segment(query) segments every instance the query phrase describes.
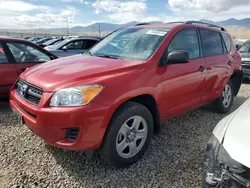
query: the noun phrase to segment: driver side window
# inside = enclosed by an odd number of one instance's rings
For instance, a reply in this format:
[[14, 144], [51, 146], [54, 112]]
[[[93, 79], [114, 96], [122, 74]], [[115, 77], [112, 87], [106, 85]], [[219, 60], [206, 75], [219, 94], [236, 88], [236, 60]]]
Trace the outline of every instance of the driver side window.
[[69, 43], [64, 46], [66, 46], [68, 50], [78, 50], [82, 49], [83, 44], [83, 40], [76, 40], [78, 41], [74, 41]]
[[187, 51], [189, 54], [189, 58], [191, 59], [195, 59], [200, 57], [199, 42], [197, 34], [196, 29], [184, 29], [176, 34], [170, 43], [167, 49], [164, 54], [164, 60], [168, 60], [167, 59], [168, 54], [174, 51], [181, 50]]
[[36, 63], [50, 61], [51, 59], [48, 55], [44, 53], [32, 46], [24, 43], [10, 42], [6, 44], [9, 48], [17, 63]]

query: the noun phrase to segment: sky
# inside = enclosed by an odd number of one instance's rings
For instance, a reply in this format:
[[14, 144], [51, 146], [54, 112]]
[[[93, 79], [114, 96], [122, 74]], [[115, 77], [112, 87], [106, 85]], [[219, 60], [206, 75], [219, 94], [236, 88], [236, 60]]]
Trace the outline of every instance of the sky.
[[144, 22], [153, 21], [161, 21], [165, 22], [172, 21], [180, 21], [206, 19], [214, 21], [220, 21], [232, 18], [240, 19], [250, 17], [250, 0], [0, 0], [0, 28], [50, 28], [67, 27], [67, 22], [69, 23], [69, 27], [80, 26], [86, 26], [98, 22], [118, 23], [118, 24], [131, 22], [132, 21]]

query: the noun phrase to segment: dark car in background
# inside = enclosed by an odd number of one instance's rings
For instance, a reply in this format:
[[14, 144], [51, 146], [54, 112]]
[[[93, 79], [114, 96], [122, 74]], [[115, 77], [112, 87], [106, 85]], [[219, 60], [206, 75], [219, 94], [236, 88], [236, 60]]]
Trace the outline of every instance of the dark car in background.
[[27, 40], [32, 37], [25, 37], [23, 39]]
[[239, 51], [242, 57], [242, 63], [243, 77], [249, 79], [250, 79], [250, 40], [246, 41], [240, 48]]
[[44, 48], [44, 47], [52, 45], [56, 45], [60, 43], [66, 39], [62, 38], [53, 38], [55, 39], [48, 40], [48, 41], [41, 44], [38, 44], [39, 46]]
[[48, 38], [43, 38], [35, 42], [37, 45], [40, 44], [42, 44], [54, 38], [50, 37]]
[[22, 72], [26, 70], [28, 68], [32, 66], [52, 60], [57, 58], [58, 57], [32, 43], [22, 39], [11, 38], [7, 37], [0, 37], [0, 97], [7, 97], [9, 93], [9, 91], [11, 87]]
[[26, 40], [33, 43], [35, 43], [39, 40], [43, 38], [40, 37], [32, 37]]
[[56, 45], [52, 45], [47, 47], [44, 48], [59, 57], [62, 57], [74, 55], [82, 53], [88, 50], [89, 49], [101, 40], [101, 38], [97, 37], [78, 37], [80, 38], [76, 38], [66, 39], [62, 42]]

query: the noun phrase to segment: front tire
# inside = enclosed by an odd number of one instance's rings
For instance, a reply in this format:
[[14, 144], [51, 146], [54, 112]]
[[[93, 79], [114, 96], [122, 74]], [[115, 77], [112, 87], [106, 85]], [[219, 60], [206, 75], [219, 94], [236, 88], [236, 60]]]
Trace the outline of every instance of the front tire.
[[227, 84], [226, 84], [222, 93], [218, 99], [213, 102], [212, 107], [213, 111], [224, 114], [229, 112], [233, 104], [234, 96], [233, 84], [232, 83], [230, 79]]
[[116, 112], [109, 125], [104, 139], [103, 144], [99, 151], [100, 154], [103, 159], [110, 164], [118, 168], [123, 168], [128, 166], [136, 162], [143, 156], [149, 145], [151, 139], [153, 135], [153, 119], [152, 115], [148, 109], [144, 106], [138, 103], [134, 102], [127, 102]]

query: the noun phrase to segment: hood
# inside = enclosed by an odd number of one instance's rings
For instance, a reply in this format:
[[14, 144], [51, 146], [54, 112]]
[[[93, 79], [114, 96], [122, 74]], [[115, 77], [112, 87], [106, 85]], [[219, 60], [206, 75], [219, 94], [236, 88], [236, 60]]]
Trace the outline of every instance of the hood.
[[223, 145], [226, 150], [230, 156], [232, 158], [242, 164], [250, 168], [250, 159], [249, 161], [250, 155], [250, 99], [249, 99], [240, 107], [234, 115], [234, 116], [229, 123], [227, 127], [227, 129], [225, 133]]
[[53, 92], [57, 89], [62, 88], [60, 87], [65, 87], [76, 82], [85, 80], [90, 79], [98, 78], [110, 75], [114, 76], [121, 71], [121, 69], [140, 64], [144, 63], [140, 61], [131, 61], [115, 59], [105, 58], [83, 55], [74, 55], [76, 56], [71, 56], [54, 60], [34, 67], [29, 69], [22, 74], [21, 78], [41, 88], [47, 92]]

